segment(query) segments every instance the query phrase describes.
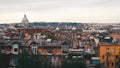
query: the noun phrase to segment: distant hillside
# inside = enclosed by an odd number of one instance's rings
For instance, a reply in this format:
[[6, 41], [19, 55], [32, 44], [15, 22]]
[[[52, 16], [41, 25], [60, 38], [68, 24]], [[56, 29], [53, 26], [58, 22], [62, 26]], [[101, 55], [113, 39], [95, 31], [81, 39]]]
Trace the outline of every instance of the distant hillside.
[[[33, 22], [29, 23], [30, 25], [35, 26], [83, 26], [84, 24], [85, 23], [72, 22]], [[0, 26], [8, 26], [10, 24], [0, 24]], [[16, 25], [21, 24], [19, 23], [12, 23]]]
[[63, 23], [55, 22], [32, 22], [34, 23], [30, 23], [30, 25], [37, 26], [83, 26], [84, 24], [83, 23], [79, 23], [75, 22], [76, 23], [70, 22], [61, 22]]

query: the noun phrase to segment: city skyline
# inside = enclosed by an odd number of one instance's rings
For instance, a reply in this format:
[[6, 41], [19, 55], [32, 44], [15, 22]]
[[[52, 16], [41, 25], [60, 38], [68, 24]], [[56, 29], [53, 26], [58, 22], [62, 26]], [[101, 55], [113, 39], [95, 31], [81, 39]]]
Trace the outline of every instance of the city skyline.
[[88, 23], [92, 22], [99, 23], [120, 23], [120, 8], [119, 10], [120, 5], [120, 1], [118, 0], [83, 0], [85, 1], [81, 0], [18, 0], [20, 1], [14, 0], [0, 0], [0, 5], [1, 3], [0, 10], [1, 8], [0, 15], [0, 23], [20, 23], [22, 18], [23, 18], [23, 15], [26, 14], [30, 22], [43, 22], [41, 21], [48, 22], [79, 22]]

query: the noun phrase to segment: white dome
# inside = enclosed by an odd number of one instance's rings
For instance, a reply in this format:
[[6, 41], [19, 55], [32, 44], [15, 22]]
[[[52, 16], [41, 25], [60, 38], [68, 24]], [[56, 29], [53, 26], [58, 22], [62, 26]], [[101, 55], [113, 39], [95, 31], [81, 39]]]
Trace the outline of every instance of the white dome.
[[72, 30], [76, 30], [75, 26], [74, 28], [73, 26]]
[[59, 27], [57, 27], [56, 30], [59, 30]]
[[27, 25], [29, 22], [26, 16], [26, 14], [25, 14], [22, 20], [22, 24]]

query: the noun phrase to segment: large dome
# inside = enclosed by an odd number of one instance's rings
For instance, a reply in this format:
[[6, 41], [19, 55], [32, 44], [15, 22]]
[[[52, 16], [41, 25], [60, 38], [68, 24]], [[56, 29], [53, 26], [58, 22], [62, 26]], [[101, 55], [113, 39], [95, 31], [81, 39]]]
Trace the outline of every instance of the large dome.
[[22, 20], [22, 24], [27, 25], [28, 25], [29, 22], [26, 16], [26, 14], [25, 14]]

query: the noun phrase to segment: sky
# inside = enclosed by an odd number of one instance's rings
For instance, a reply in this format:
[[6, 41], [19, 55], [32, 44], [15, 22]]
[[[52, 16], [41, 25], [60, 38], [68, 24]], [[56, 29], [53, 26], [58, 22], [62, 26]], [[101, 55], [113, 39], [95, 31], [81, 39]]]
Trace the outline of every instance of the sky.
[[0, 0], [0, 23], [20, 23], [25, 13], [30, 22], [79, 22], [88, 23], [92, 22], [97, 23], [120, 23], [120, 0]]

